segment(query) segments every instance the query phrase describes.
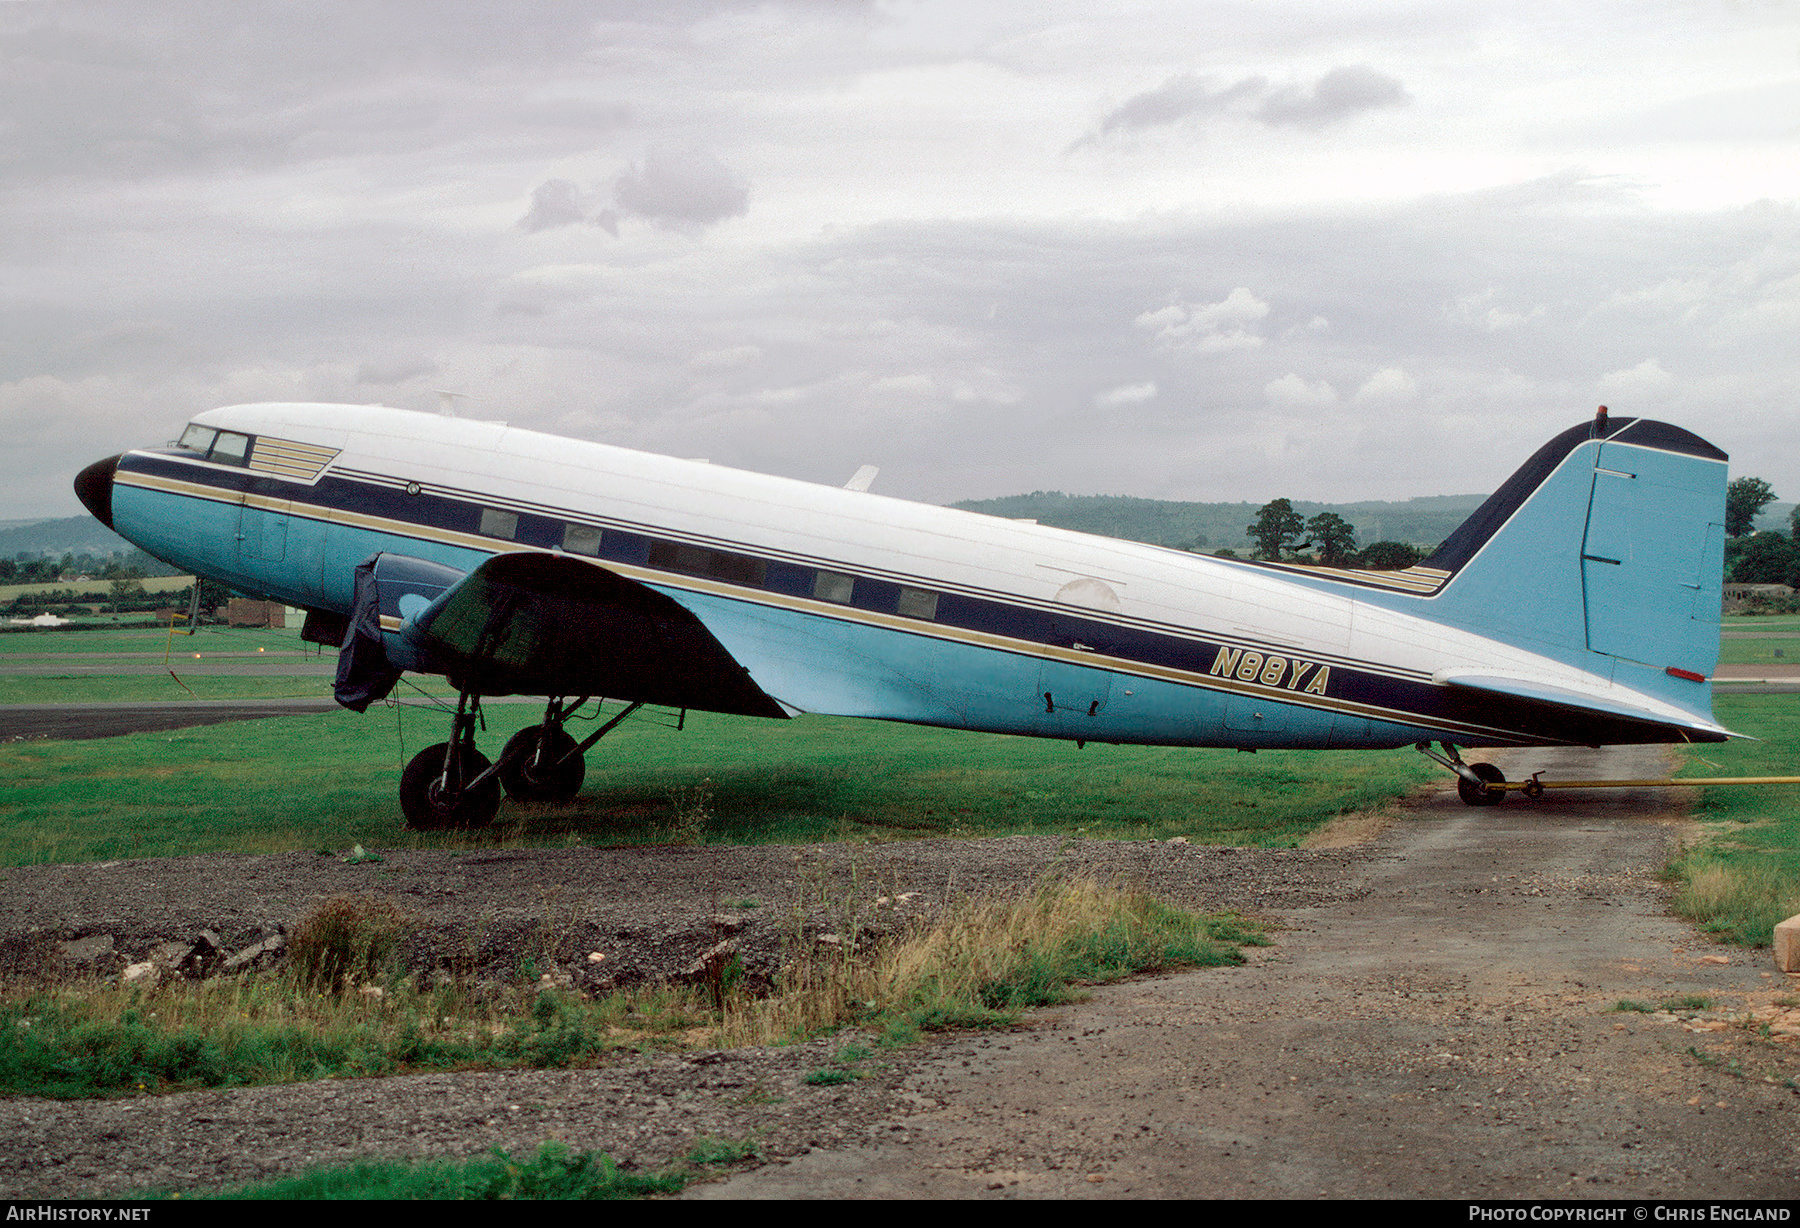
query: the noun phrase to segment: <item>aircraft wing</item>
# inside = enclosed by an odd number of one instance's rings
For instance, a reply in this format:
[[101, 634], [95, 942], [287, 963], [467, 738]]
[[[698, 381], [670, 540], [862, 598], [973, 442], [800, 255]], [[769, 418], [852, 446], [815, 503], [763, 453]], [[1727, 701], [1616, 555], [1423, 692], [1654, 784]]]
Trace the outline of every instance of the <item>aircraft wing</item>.
[[1460, 671], [1440, 671], [1432, 680], [1440, 684], [1550, 706], [1574, 713], [1596, 715], [1707, 734], [1714, 740], [1720, 735], [1738, 737], [1711, 720], [1668, 706], [1656, 706], [1645, 697], [1627, 691], [1630, 698], [1585, 691], [1523, 677]]
[[[744, 668], [692, 614], [671, 599], [595, 564], [550, 553], [518, 552], [494, 556], [461, 577], [451, 568], [403, 556], [380, 554], [359, 568], [358, 610], [352, 615], [353, 639], [379, 617], [389, 667], [447, 674], [456, 684], [488, 694], [587, 695], [736, 714], [781, 717], [788, 712], [753, 682]], [[349, 707], [342, 684], [341, 663], [339, 697]]]

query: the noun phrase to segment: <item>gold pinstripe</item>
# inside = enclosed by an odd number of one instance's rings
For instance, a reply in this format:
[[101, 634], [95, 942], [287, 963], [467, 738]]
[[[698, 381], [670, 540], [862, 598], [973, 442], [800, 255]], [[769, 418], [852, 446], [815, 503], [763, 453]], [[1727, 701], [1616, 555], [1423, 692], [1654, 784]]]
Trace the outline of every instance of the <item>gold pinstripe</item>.
[[255, 440], [248, 466], [252, 470], [275, 473], [308, 481], [313, 480], [338, 455], [339, 450], [259, 435]]
[[[1442, 724], [1441, 719], [1324, 696], [1311, 697], [1228, 678], [1025, 641], [968, 629], [951, 627], [853, 607], [738, 586], [706, 578], [660, 572], [630, 564], [562, 554], [635, 581], [914, 634], [1036, 658], [1103, 669], [1113, 673], [1265, 699], [1269, 701], [1398, 724], [1429, 724], [1431, 728], [1515, 740], [1520, 735], [1501, 728], [1460, 722]], [[398, 536], [459, 546], [487, 553], [552, 553], [535, 546], [329, 508], [318, 508], [322, 516], [293, 508], [288, 501], [147, 474], [120, 471], [115, 482], [235, 506], [249, 506], [333, 524], [343, 524]], [[383, 630], [397, 630], [400, 620], [382, 616]], [[1379, 673], [1359, 664], [1351, 667], [1366, 673]]]

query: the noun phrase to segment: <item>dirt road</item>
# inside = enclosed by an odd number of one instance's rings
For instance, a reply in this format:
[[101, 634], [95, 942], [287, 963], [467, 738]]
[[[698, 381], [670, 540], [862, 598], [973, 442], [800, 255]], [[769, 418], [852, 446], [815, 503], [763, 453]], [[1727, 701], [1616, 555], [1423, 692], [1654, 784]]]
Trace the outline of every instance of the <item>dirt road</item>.
[[[624, 1058], [601, 1069], [439, 1074], [72, 1103], [0, 1098], [0, 1197], [71, 1196], [157, 1185], [206, 1189], [364, 1157], [468, 1156], [492, 1145], [526, 1152], [548, 1137], [649, 1169], [684, 1154], [698, 1136], [758, 1140], [770, 1165], [689, 1191], [688, 1197], [1794, 1197], [1800, 1126], [1795, 1049], [1719, 1016], [1799, 992], [1761, 956], [1714, 947], [1668, 917], [1656, 875], [1681, 827], [1680, 812], [1654, 793], [1550, 794], [1541, 802], [1466, 809], [1446, 786], [1363, 846], [1335, 851], [1229, 850], [1029, 838], [788, 849], [731, 847], [393, 852], [375, 866], [311, 853], [16, 868], [0, 875], [0, 959], [25, 958], [53, 941], [118, 962], [206, 927], [236, 943], [346, 890], [385, 894], [428, 920], [430, 941], [488, 943], [482, 957], [508, 969], [566, 906], [566, 949], [645, 976], [674, 974], [714, 941], [719, 902], [757, 897], [740, 940], [773, 958], [790, 899], [815, 875], [850, 873], [924, 900], [1033, 882], [1052, 863], [1122, 876], [1196, 908], [1249, 910], [1285, 926], [1248, 964], [1100, 989], [1087, 1004], [1039, 1014], [1023, 1031], [948, 1041], [869, 1062], [857, 1083], [814, 1086], [804, 1076], [833, 1059], [834, 1040], [778, 1049]], [[1567, 779], [1655, 775], [1659, 751], [1521, 755]], [[1654, 1005], [1685, 994], [1714, 1000], [1709, 1019], [1614, 1010], [1622, 999]]]
[[[1745, 1009], [1793, 990], [1765, 956], [1721, 952], [1666, 915], [1655, 879], [1678, 819], [1654, 792], [1565, 793], [1539, 803], [1467, 809], [1447, 790], [1381, 836], [1361, 898], [1290, 911], [1288, 929], [1246, 969], [1213, 970], [1101, 989], [1087, 1005], [1044, 1013], [1029, 1031], [952, 1043], [907, 1082], [916, 1112], [894, 1119], [884, 1145], [808, 1155], [688, 1192], [697, 1198], [1068, 1197], [1791, 1198], [1799, 1194], [1800, 1118], [1794, 1046], [1773, 1044], [1744, 1029], [1614, 1009], [1625, 998], [1652, 1004], [1691, 993]], [[1656, 752], [1620, 748], [1556, 755], [1564, 778], [1644, 777], [1656, 766]]]

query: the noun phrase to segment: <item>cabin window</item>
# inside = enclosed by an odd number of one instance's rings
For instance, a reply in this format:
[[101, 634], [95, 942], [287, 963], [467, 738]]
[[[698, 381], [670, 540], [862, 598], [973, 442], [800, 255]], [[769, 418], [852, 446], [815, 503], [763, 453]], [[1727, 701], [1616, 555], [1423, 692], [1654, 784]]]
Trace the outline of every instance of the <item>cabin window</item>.
[[665, 541], [657, 541], [652, 544], [648, 560], [651, 567], [661, 570], [675, 571], [693, 575], [705, 574], [707, 559], [710, 552], [701, 547]]
[[567, 552], [591, 556], [598, 556], [601, 542], [601, 529], [595, 526], [572, 524], [566, 524], [561, 547]]
[[902, 587], [899, 592], [896, 612], [902, 616], [924, 620], [935, 620], [938, 598], [938, 594], [931, 591]]
[[767, 567], [764, 561], [749, 557], [687, 544], [660, 541], [652, 544], [648, 561], [653, 568], [712, 578], [747, 587], [761, 587], [765, 584]]
[[817, 575], [813, 589], [813, 596], [819, 600], [847, 605], [851, 603], [854, 583], [853, 577], [836, 573], [821, 571]]
[[730, 583], [750, 587], [763, 587], [766, 575], [766, 564], [761, 560], [726, 552], [712, 552], [707, 575]]
[[489, 508], [482, 508], [479, 532], [483, 535], [511, 540], [516, 537], [519, 517], [517, 513]]

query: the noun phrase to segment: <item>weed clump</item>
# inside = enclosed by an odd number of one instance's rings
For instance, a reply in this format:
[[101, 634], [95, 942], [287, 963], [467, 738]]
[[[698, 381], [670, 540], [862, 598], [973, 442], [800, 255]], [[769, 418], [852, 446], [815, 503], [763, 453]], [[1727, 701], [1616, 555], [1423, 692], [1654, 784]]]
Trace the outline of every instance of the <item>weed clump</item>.
[[1672, 868], [1679, 884], [1674, 896], [1674, 910], [1720, 940], [1753, 947], [1766, 947], [1772, 942], [1774, 925], [1800, 911], [1800, 887], [1796, 883], [1794, 868], [1779, 857], [1738, 851], [1726, 858], [1710, 851], [1688, 855]]
[[721, 1042], [730, 1045], [765, 1044], [851, 1025], [880, 1032], [889, 1042], [901, 1043], [926, 1030], [1010, 1025], [1023, 1009], [1073, 1000], [1080, 984], [1107, 982], [1143, 972], [1243, 962], [1239, 946], [1266, 943], [1257, 927], [1238, 918], [1199, 916], [1166, 906], [1144, 894], [1088, 880], [1049, 879], [1023, 894], [975, 901], [952, 910], [932, 924], [862, 951], [854, 940], [796, 942], [771, 996], [729, 1003], [721, 1021]]
[[387, 971], [400, 942], [418, 926], [416, 920], [395, 905], [379, 899], [342, 897], [321, 903], [295, 926], [287, 946], [292, 977], [305, 989], [341, 995], [353, 983], [377, 980]]
[[[198, 1197], [238, 1200], [609, 1200], [673, 1194], [710, 1170], [754, 1156], [758, 1151], [753, 1143], [701, 1139], [682, 1161], [654, 1173], [624, 1171], [606, 1153], [572, 1152], [560, 1142], [546, 1140], [532, 1156], [514, 1156], [498, 1148], [464, 1161], [372, 1162], [316, 1170], [294, 1177]], [[194, 1197], [160, 1190], [141, 1193], [139, 1198]]]

